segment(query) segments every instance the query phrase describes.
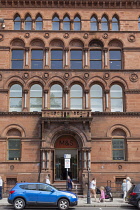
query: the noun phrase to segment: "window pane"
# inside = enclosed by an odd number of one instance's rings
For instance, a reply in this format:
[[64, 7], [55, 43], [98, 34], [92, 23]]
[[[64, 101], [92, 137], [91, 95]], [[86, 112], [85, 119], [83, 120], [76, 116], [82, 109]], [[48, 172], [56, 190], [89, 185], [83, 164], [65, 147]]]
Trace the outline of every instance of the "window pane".
[[36, 30], [42, 30], [43, 27], [43, 23], [41, 22], [36, 22]]
[[113, 85], [111, 88], [111, 97], [122, 97], [123, 96], [122, 93], [122, 88], [118, 85]]
[[91, 22], [90, 25], [90, 30], [95, 31], [97, 31], [97, 23], [95, 22]]
[[11, 139], [13, 140], [9, 140], [8, 143], [8, 149], [20, 149], [20, 147], [21, 143], [19, 139]]
[[43, 62], [41, 61], [32, 61], [32, 65], [31, 68], [34, 69], [43, 69]]
[[102, 97], [102, 89], [100, 85], [93, 85], [91, 88], [90, 93], [90, 97]]
[[23, 69], [23, 61], [12, 61], [12, 69]]
[[24, 51], [25, 50], [12, 50], [12, 59], [22, 59], [23, 61]]
[[71, 109], [82, 109], [82, 99], [80, 98], [71, 98]]
[[59, 30], [59, 22], [53, 22], [53, 30]]
[[32, 86], [31, 89], [30, 96], [33, 97], [42, 97], [42, 87], [40, 85], [36, 84]]
[[51, 109], [62, 109], [62, 98], [51, 98], [50, 103], [51, 103], [50, 106]]
[[32, 50], [32, 59], [39, 59], [37, 60], [42, 59], [43, 59], [43, 50]]
[[71, 50], [71, 59], [77, 60], [76, 59], [82, 60], [82, 50]]
[[25, 30], [31, 30], [32, 28], [32, 22], [25, 22]]
[[102, 69], [102, 62], [100, 61], [90, 61], [90, 69]]
[[121, 69], [121, 61], [110, 61], [110, 69]]
[[[13, 108], [15, 108], [11, 111], [19, 111], [20, 110], [21, 112], [22, 104], [22, 99], [20, 98], [10, 98], [10, 111], [12, 107]], [[20, 109], [17, 109], [18, 108]]]
[[21, 22], [14, 22], [14, 30], [20, 30], [21, 28]]
[[22, 97], [22, 87], [20, 85], [16, 84], [12, 86], [11, 85], [10, 92], [10, 97]]
[[93, 112], [98, 111], [102, 112], [103, 110], [102, 99], [94, 98], [92, 98], [91, 101], [91, 109]]
[[111, 99], [111, 112], [118, 112], [116, 111], [120, 112], [123, 112], [123, 103], [122, 99]]
[[121, 51], [119, 50], [110, 50], [110, 59], [113, 60], [121, 60]]
[[69, 17], [65, 17], [63, 20], [63, 30], [70, 30], [70, 21]]
[[36, 111], [40, 112], [42, 108], [42, 98], [30, 98], [30, 111]]
[[100, 60], [99, 59], [101, 60], [102, 54], [101, 50], [90, 50], [90, 59], [98, 60], [96, 59]]
[[82, 87], [79, 85], [73, 85], [70, 91], [70, 97], [82, 97]]
[[113, 149], [124, 149], [124, 139], [113, 139], [113, 143], [112, 141], [113, 145]]
[[9, 150], [9, 155], [8, 160], [15, 160], [20, 159], [20, 150]]
[[119, 29], [118, 23], [116, 22], [117, 23], [112, 23], [112, 31], [118, 31]]
[[74, 30], [81, 30], [81, 26], [80, 22], [74, 22]]
[[124, 151], [122, 150], [114, 150], [113, 153], [113, 160], [124, 160]]
[[51, 92], [50, 90], [51, 97], [62, 97], [62, 87], [61, 86], [56, 84], [57, 85], [53, 85], [51, 88]]
[[51, 69], [63, 69], [63, 62], [61, 61], [52, 61], [51, 64]]
[[63, 53], [63, 51], [61, 50], [52, 50], [51, 53], [51, 59], [62, 59]]
[[82, 69], [82, 61], [71, 61], [71, 69]]

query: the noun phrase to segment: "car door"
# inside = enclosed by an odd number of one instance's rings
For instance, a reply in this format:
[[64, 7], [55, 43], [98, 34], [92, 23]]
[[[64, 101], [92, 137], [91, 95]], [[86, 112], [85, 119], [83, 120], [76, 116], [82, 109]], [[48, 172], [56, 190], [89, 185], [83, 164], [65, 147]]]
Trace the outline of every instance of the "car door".
[[37, 185], [38, 191], [38, 197], [37, 202], [38, 204], [51, 205], [56, 205], [58, 197], [57, 195], [57, 191], [55, 189], [49, 185], [45, 184], [39, 184]]
[[27, 203], [30, 204], [36, 204], [38, 195], [38, 190], [37, 192], [36, 184], [29, 184], [25, 185], [24, 189], [23, 194], [25, 198]]

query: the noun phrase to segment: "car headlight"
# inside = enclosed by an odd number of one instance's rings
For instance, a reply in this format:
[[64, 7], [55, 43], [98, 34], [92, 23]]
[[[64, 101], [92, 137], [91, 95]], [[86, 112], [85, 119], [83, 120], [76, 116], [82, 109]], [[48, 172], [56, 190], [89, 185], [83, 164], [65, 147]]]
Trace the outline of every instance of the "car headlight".
[[71, 195], [72, 198], [76, 198], [76, 195], [72, 194], [74, 195]]

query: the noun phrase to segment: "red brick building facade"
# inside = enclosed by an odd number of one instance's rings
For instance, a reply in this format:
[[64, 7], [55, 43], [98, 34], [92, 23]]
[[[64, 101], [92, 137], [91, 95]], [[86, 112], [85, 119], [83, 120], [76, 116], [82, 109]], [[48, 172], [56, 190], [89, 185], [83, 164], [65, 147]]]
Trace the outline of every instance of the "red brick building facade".
[[46, 175], [50, 175], [51, 183], [64, 182], [66, 178], [66, 170], [64, 164], [64, 154], [71, 154], [69, 174], [77, 183], [81, 184], [84, 191], [87, 180], [87, 170], [90, 169], [91, 176], [97, 177], [97, 182], [111, 182], [114, 188], [117, 182], [129, 175], [134, 181], [139, 181], [140, 177], [140, 64], [140, 2], [131, 0], [122, 1], [71, 0], [67, 1], [57, 0], [0, 0], [0, 104], [0, 173], [7, 186], [18, 181], [44, 181]]

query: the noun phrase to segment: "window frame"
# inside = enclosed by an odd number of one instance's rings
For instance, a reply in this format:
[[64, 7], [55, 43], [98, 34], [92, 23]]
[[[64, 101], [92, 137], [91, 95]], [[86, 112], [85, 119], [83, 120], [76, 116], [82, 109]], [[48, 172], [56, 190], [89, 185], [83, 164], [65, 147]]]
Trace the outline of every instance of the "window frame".
[[[31, 69], [44, 69], [44, 49], [40, 48], [32, 48], [31, 51]], [[42, 51], [42, 58], [40, 59], [36, 59], [32, 58], [32, 52], [35, 51]], [[36, 61], [41, 61], [42, 68], [33, 68], [33, 62]]]
[[[117, 49], [119, 48], [116, 49], [114, 48], [110, 48], [109, 51], [109, 69], [112, 70], [121, 70], [122, 68], [123, 56], [122, 49], [121, 48]], [[110, 52], [112, 51], [116, 51], [114, 52], [120, 51], [120, 59], [111, 59]], [[120, 68], [111, 68], [111, 67], [110, 63], [113, 62], [116, 61], [120, 62]]]
[[[81, 31], [81, 19], [79, 15], [76, 15], [74, 18], [73, 24], [74, 24], [74, 31]], [[78, 24], [79, 29], [77, 29], [79, 30], [75, 29], [76, 25], [75, 24]], [[80, 20], [75, 20], [77, 18]]]
[[[64, 31], [70, 31], [71, 30], [70, 19], [69, 15], [65, 15], [63, 19], [63, 29]], [[65, 18], [68, 18], [69, 20], [64, 20]], [[64, 28], [64, 25], [66, 28], [68, 27], [68, 29], [66, 29]], [[68, 22], [68, 25], [67, 25]], [[66, 25], [65, 24], [66, 24]], [[68, 26], [69, 26], [69, 27]]]
[[[114, 111], [116, 112], [124, 112], [124, 94], [123, 87], [119, 84], [113, 84], [110, 88], [110, 110], [111, 112], [115, 112], [113, 111], [112, 110], [112, 104], [111, 106], [112, 102], [111, 103], [112, 100], [116, 100], [119, 99], [117, 100], [121, 99], [122, 103], [122, 108], [121, 106], [122, 110], [122, 111]], [[112, 97], [111, 94], [111, 88], [115, 85], [116, 85], [120, 87], [122, 91], [121, 94], [122, 92], [122, 96], [120, 97]]]
[[[101, 19], [101, 31], [109, 31], [109, 26], [108, 17], [105, 15], [103, 15]], [[103, 27], [106, 22], [106, 28], [107, 29], [103, 30]], [[105, 18], [107, 20], [102, 20]]]
[[[77, 48], [73, 49], [74, 48], [70, 49], [70, 65], [70, 69], [83, 69], [83, 49], [81, 48]], [[72, 58], [71, 53], [73, 51], [81, 51], [82, 54], [81, 59], [72, 59], [71, 56]], [[77, 62], [75, 61], [80, 62], [81, 62], [81, 64], [82, 68], [72, 68], [72, 63], [71, 62], [73, 62], [73, 61]]]
[[[57, 31], [61, 30], [60, 29], [60, 20], [58, 15], [54, 15], [52, 19], [52, 30]], [[58, 29], [53, 29], [55, 28], [53, 23], [57, 23], [58, 25]], [[53, 19], [58, 18], [58, 21], [57, 21]]]
[[[94, 14], [90, 19], [90, 31], [98, 31], [99, 29], [98, 23], [98, 19]], [[92, 25], [96, 24], [96, 28], [98, 28], [96, 30], [92, 30], [93, 26], [91, 25], [94, 24]], [[93, 18], [97, 21], [93, 21], [92, 19]]]
[[[30, 88], [30, 97], [29, 102], [30, 100], [30, 107], [29, 105], [30, 112], [41, 112], [42, 109], [43, 109], [43, 89], [41, 85], [36, 83], [34, 84], [32, 84]], [[41, 91], [39, 88], [39, 92], [40, 90], [42, 94], [41, 96], [38, 96], [34, 97], [36, 96], [31, 96], [31, 88], [35, 85], [37, 85], [41, 87]], [[33, 109], [37, 109], [39, 108], [33, 107], [31, 107], [31, 99], [33, 99], [37, 98], [41, 99], [41, 103], [42, 101], [41, 106], [39, 109], [42, 108], [41, 109], [41, 110], [35, 110]], [[35, 105], [36, 105], [36, 104], [35, 103]]]
[[[101, 85], [97, 84], [93, 84], [90, 88], [90, 104], [91, 112], [103, 112], [104, 110], [103, 98], [103, 89]], [[102, 107], [102, 111], [96, 110], [98, 111], [93, 111], [91, 105], [91, 99], [94, 99], [92, 100], [97, 99], [101, 99]], [[92, 98], [91, 93], [91, 89], [94, 85], [98, 85], [101, 89], [102, 93], [101, 92], [102, 96], [98, 96], [100, 97], [96, 96], [97, 97], [93, 96]]]
[[[51, 56], [50, 61], [50, 68], [53, 69], [64, 69], [64, 50], [61, 48], [51, 48], [50, 51], [50, 58]], [[55, 51], [62, 51], [62, 59], [52, 59], [52, 52]], [[62, 68], [52, 68], [52, 61], [58, 61], [62, 62]]]
[[[9, 112], [17, 112], [22, 112], [22, 108], [23, 104], [22, 105], [23, 101], [23, 87], [19, 84], [15, 84], [11, 85], [9, 93]], [[20, 99], [19, 98], [21, 99], [21, 111], [14, 110], [12, 111], [11, 109], [11, 105], [10, 107], [11, 103], [11, 99], [15, 99], [16, 98]], [[19, 85], [21, 88], [21, 96], [20, 97], [12, 96], [11, 98], [11, 90], [12, 86], [14, 86], [15, 85]], [[15, 109], [16, 109], [16, 108], [15, 107]]]
[[[115, 161], [126, 161], [126, 139], [123, 137], [114, 137], [113, 135], [112, 140], [112, 160]], [[122, 149], [120, 148], [121, 149], [117, 148], [118, 149], [113, 148], [113, 140], [123, 140], [123, 148]], [[114, 156], [113, 151], [123, 151], [123, 159], [114, 159]]]
[[[36, 17], [35, 22], [35, 30], [43, 30], [43, 19], [41, 15], [39, 13]], [[39, 24], [41, 24], [41, 29], [37, 29], [37, 24], [41, 23]], [[41, 20], [37, 20], [37, 18], [41, 18]]]
[[[32, 30], [33, 26], [33, 22], [32, 18], [29, 14], [27, 15], [26, 16], [24, 22], [25, 22], [24, 29], [27, 30]], [[28, 26], [25, 24], [29, 24], [27, 23], [31, 23], [31, 25], [29, 29], [25, 28]], [[26, 20], [29, 18], [30, 18], [30, 20]]]
[[[70, 89], [70, 109], [73, 110], [82, 110], [83, 108], [83, 87], [81, 85], [77, 84], [73, 84]], [[71, 96], [71, 90], [73, 86], [74, 86], [77, 85], [81, 87], [81, 92], [82, 96], [76, 97], [78, 96]], [[71, 106], [72, 102], [71, 104], [71, 99], [81, 99], [81, 108], [72, 108]]]
[[[11, 69], [24, 69], [25, 63], [24, 64], [25, 60], [25, 50], [22, 48], [12, 48], [11, 50]], [[20, 51], [18, 50], [23, 51], [23, 58], [21, 59], [14, 59], [12, 58], [13, 56], [13, 51]], [[18, 61], [22, 61], [22, 68], [13, 68], [13, 61], [17, 61], [18, 63]]]
[[[13, 22], [14, 20], [14, 30], [21, 30], [21, 19], [20, 15], [16, 14], [18, 15], [15, 15]], [[20, 23], [19, 26], [20, 26], [19, 29], [15, 29], [15, 25], [16, 23]], [[20, 20], [16, 20], [16, 18], [18, 18], [19, 16]]]
[[[120, 29], [119, 18], [117, 16], [113, 16], [112, 19], [112, 31], [120, 31]], [[118, 30], [113, 30], [113, 24], [116, 24], [117, 23]], [[113, 19], [114, 17], [116, 20], [115, 22]]]
[[[13, 137], [8, 137], [7, 144], [7, 160], [10, 161], [21, 161], [21, 138]], [[20, 148], [18, 149], [9, 149], [9, 140], [13, 141], [14, 140], [19, 140], [20, 144]], [[10, 151], [19, 151], [20, 153], [19, 157], [12, 160], [9, 159], [9, 155], [10, 157], [9, 152]]]
[[[63, 108], [63, 89], [61, 85], [56, 83], [57, 84], [53, 84], [50, 88], [50, 108], [51, 110], [62, 110]], [[51, 97], [51, 88], [55, 85], [59, 85], [61, 88], [61, 97]], [[61, 99], [61, 108], [57, 108], [57, 109], [56, 108], [52, 108], [51, 105], [51, 99]]]

